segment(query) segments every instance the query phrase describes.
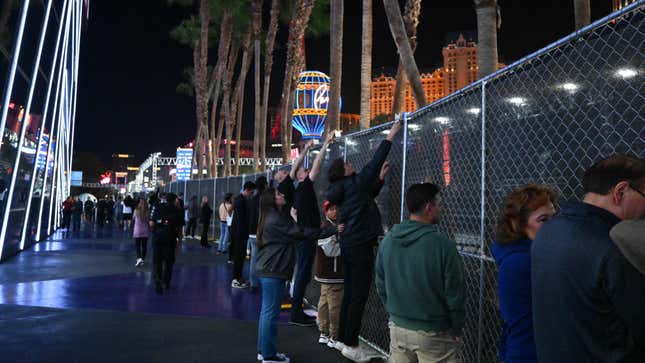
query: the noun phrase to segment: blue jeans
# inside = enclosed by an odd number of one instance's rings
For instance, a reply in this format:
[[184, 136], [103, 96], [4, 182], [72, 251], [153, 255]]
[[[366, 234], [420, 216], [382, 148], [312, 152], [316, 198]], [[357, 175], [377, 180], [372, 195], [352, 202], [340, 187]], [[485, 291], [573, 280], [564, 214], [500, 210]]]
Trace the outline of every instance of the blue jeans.
[[285, 280], [276, 278], [259, 277], [259, 280], [262, 286], [262, 304], [258, 329], [258, 351], [266, 358], [277, 355], [277, 324], [281, 309], [281, 305], [285, 289]]
[[229, 235], [227, 223], [225, 222], [220, 221], [220, 237], [218, 243], [218, 250], [219, 252], [223, 252], [227, 250], [228, 244]]
[[247, 243], [247, 246], [250, 246], [251, 255], [249, 267], [249, 279], [250, 287], [254, 288], [258, 286], [258, 280], [255, 275], [255, 267], [257, 251], [257, 247], [256, 238], [250, 236]]
[[302, 305], [306, 288], [311, 279], [316, 244], [316, 240], [306, 240], [299, 242], [296, 246], [296, 267], [293, 291], [291, 314], [291, 319], [296, 319], [303, 314]]

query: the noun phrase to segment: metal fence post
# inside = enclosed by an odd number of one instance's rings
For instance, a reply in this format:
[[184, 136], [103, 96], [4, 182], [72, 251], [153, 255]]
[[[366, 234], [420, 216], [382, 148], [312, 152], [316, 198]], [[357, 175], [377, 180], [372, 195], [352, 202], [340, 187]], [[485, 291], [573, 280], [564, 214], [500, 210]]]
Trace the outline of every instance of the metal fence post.
[[404, 112], [402, 116], [403, 118], [403, 143], [402, 158], [401, 181], [401, 191], [400, 214], [400, 222], [403, 222], [404, 216], [405, 194], [405, 186], [406, 172], [407, 150], [408, 123], [408, 113]]
[[486, 81], [483, 81], [481, 85], [481, 187], [480, 222], [480, 249], [479, 253], [480, 265], [479, 293], [477, 347], [477, 361], [481, 362], [482, 336], [483, 303], [484, 271], [484, 257], [485, 235], [485, 181], [486, 175], [485, 171], [486, 153]]
[[347, 136], [344, 138], [343, 153], [343, 161], [346, 162], [347, 160], [347, 145], [349, 141], [349, 136]]

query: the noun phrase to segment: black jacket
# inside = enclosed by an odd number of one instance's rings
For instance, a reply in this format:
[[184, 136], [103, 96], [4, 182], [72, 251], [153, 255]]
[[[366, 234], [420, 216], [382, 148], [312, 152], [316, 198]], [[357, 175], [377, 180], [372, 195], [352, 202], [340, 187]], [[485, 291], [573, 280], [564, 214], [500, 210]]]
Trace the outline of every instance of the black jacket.
[[582, 202], [564, 203], [561, 213], [543, 225], [532, 245], [531, 252], [531, 266], [533, 322], [538, 361], [551, 363], [566, 362], [645, 362], [645, 276], [639, 273], [625, 258], [610, 238], [609, 231], [619, 220], [615, 215], [603, 209]]
[[233, 205], [233, 216], [229, 232], [233, 241], [242, 241], [244, 244], [248, 238], [249, 234], [248, 215], [248, 207], [246, 198], [240, 193], [238, 196], [234, 198]]
[[257, 227], [259, 216], [259, 206], [260, 198], [262, 191], [256, 191], [254, 195], [249, 199], [247, 203], [248, 217], [248, 230], [250, 235], [255, 235], [257, 232]]
[[210, 221], [213, 210], [212, 209], [208, 204], [203, 204], [201, 208], [199, 222], [205, 224], [203, 223], [208, 224]]
[[372, 158], [363, 168], [360, 173], [345, 177], [329, 185], [327, 198], [331, 203], [339, 206], [340, 219], [339, 224], [345, 224], [345, 230], [340, 236], [340, 242], [343, 247], [352, 247], [361, 245], [374, 240], [383, 233], [380, 214], [374, 200], [383, 185], [378, 178], [382, 166], [386, 159], [392, 143], [384, 139], [375, 152]]
[[292, 276], [295, 264], [295, 243], [305, 239], [314, 239], [332, 235], [336, 232], [336, 227], [330, 227], [323, 230], [319, 228], [309, 228], [298, 226], [288, 213], [282, 213], [276, 210], [272, 210], [267, 215], [264, 224], [262, 243], [258, 250], [255, 271], [256, 276], [261, 277], [268, 277], [289, 280]]

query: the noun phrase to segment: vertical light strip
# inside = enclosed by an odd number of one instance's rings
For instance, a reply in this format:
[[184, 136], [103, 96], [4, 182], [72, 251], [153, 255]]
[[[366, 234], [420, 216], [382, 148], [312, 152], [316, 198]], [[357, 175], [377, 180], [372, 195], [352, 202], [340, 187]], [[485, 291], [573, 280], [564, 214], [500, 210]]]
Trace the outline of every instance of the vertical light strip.
[[[10, 100], [12, 93], [16, 70], [19, 58], [24, 32], [25, 23], [29, 5], [29, 0], [24, 0], [21, 15], [19, 28], [13, 55], [12, 62], [5, 90], [5, 96], [2, 107], [0, 119], [0, 150], [2, 146], [2, 142], [1, 138], [4, 133]], [[0, 258], [1, 256], [1, 246], [0, 244]]]
[[[47, 30], [51, 7], [52, 0], [48, 0], [46, 9], [43, 21], [38, 45], [36, 57], [33, 67], [28, 94], [26, 107], [24, 113], [18, 140], [17, 151], [15, 159], [7, 198], [4, 210], [2, 227], [0, 229], [0, 258], [1, 260], [3, 246], [5, 241], [11, 207], [15, 185], [20, 165], [20, 161], [22, 157], [22, 153], [26, 130], [30, 116], [34, 92], [37, 81], [43, 46]], [[24, 249], [24, 241], [20, 242], [20, 250]], [[24, 215], [23, 221], [28, 220], [28, 215]], [[33, 165], [36, 166], [36, 158]], [[27, 198], [31, 200], [31, 194]]]
[[[74, 70], [72, 80], [73, 84], [72, 101], [72, 113], [71, 117], [72, 125], [72, 134], [70, 148], [70, 169], [69, 180], [71, 180], [71, 174], [73, 163], [73, 157], [75, 134], [75, 127], [78, 86], [78, 75], [80, 51], [80, 45], [82, 21], [82, 0], [77, 0], [76, 33], [74, 58], [73, 63]], [[71, 187], [71, 181], [70, 183], [70, 189]]]
[[[62, 35], [63, 23], [63, 19], [60, 19], [57, 34], [56, 43], [52, 60], [52, 64], [48, 81], [48, 88], [46, 93], [40, 130], [37, 144], [36, 161], [33, 167], [29, 192], [29, 196], [33, 195], [34, 186], [37, 175], [37, 165], [40, 154], [40, 146], [43, 141], [51, 92], [52, 86], [54, 83], [55, 71], [58, 58], [60, 39]], [[52, 121], [49, 131], [48, 149], [45, 156], [45, 163], [43, 181], [41, 188], [41, 209], [45, 190], [48, 164], [49, 152], [53, 134], [53, 127], [55, 117], [51, 117]], [[31, 209], [32, 198], [30, 197], [27, 202], [27, 207], [25, 213], [25, 219], [23, 225], [23, 229], [21, 237], [21, 249], [24, 249], [24, 242]], [[40, 218], [43, 214], [39, 210], [38, 217], [38, 228], [36, 232], [36, 241], [38, 241], [40, 236]], [[65, 12], [67, 5], [67, 0], [64, 0], [62, 11]]]

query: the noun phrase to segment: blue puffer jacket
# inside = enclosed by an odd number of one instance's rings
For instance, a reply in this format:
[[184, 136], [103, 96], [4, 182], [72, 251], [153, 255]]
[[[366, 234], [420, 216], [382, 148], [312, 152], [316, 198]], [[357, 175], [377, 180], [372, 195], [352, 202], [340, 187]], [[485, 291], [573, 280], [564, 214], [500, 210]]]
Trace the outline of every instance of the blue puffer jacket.
[[507, 363], [526, 362], [537, 362], [537, 357], [533, 331], [531, 285], [531, 268], [530, 253], [532, 240], [522, 240], [511, 244], [499, 244], [495, 242], [492, 247], [492, 253], [499, 267], [498, 274], [498, 289], [500, 309], [504, 322], [499, 350], [500, 360]]

